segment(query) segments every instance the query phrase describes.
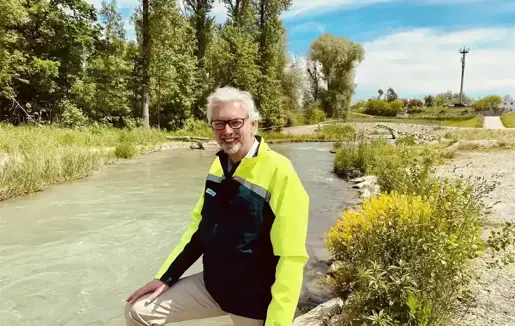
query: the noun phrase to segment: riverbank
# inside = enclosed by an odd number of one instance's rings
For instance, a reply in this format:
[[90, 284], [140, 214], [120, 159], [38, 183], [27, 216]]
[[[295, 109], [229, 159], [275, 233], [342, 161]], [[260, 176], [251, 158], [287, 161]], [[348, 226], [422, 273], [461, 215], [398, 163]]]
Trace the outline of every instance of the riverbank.
[[[121, 160], [130, 159], [142, 154], [174, 148], [211, 149], [219, 148], [215, 141], [211, 140], [212, 132], [206, 122], [194, 122], [186, 125], [183, 130], [171, 133], [154, 129], [120, 129], [102, 126], [89, 127], [78, 129], [68, 129], [49, 126], [26, 126], [16, 127], [6, 124], [0, 125], [0, 201], [10, 199], [43, 190], [52, 185], [86, 177], [104, 165], [113, 164]], [[353, 136], [354, 130], [346, 126], [327, 126], [309, 135], [290, 135], [277, 132], [261, 132], [268, 143], [309, 142], [330, 142]], [[200, 138], [185, 142], [184, 136], [194, 136]]]
[[[357, 185], [364, 200], [363, 204], [345, 211], [344, 216], [328, 232], [328, 245], [336, 261], [325, 278], [329, 281], [335, 294], [344, 300], [331, 302], [333, 318], [358, 322], [375, 317], [381, 310], [384, 321], [406, 323], [410, 320], [438, 325], [454, 322], [461, 325], [514, 325], [515, 318], [515, 268], [512, 264], [502, 269], [490, 268], [492, 248], [506, 246], [509, 253], [513, 244], [513, 229], [498, 244], [488, 241], [491, 231], [502, 231], [505, 222], [515, 223], [515, 207], [510, 198], [515, 183], [515, 151], [509, 149], [513, 147], [513, 133], [505, 132], [454, 130], [416, 126], [416, 130], [405, 130], [401, 132], [417, 134], [424, 128], [424, 132], [442, 137], [438, 143], [417, 145], [413, 140], [401, 139], [400, 146], [393, 146], [386, 143], [342, 144], [342, 149], [336, 151], [334, 170], [336, 174], [347, 179], [366, 174], [376, 174], [380, 188], [368, 179]], [[458, 181], [461, 176], [478, 176], [477, 183], [471, 183], [472, 194], [464, 187], [469, 181]], [[470, 283], [463, 277], [471, 267], [473, 277]], [[491, 214], [486, 214], [488, 205], [496, 204]], [[443, 248], [437, 244], [450, 242], [452, 246]], [[395, 279], [408, 281], [398, 283], [390, 281]], [[500, 183], [496, 187], [491, 187], [495, 180]], [[440, 195], [426, 197], [436, 191]], [[398, 258], [406, 263], [399, 266]], [[447, 181], [434, 178], [448, 177]], [[502, 258], [503, 249], [496, 257]], [[466, 298], [470, 289], [471, 300]], [[377, 285], [370, 288], [370, 281]], [[368, 127], [361, 125], [362, 132]], [[418, 239], [415, 244], [409, 239]], [[476, 258], [469, 262], [467, 257]], [[402, 304], [407, 299], [408, 306]]]
[[[515, 186], [515, 150], [507, 151], [481, 152], [472, 151], [460, 153], [452, 161], [436, 168], [438, 175], [443, 176], [463, 175], [467, 176], [482, 176], [490, 183], [497, 182], [496, 188], [485, 198], [485, 202], [490, 206], [495, 204], [485, 226], [485, 237], [492, 231], [501, 231], [502, 227], [505, 222], [515, 223], [515, 203], [513, 193]], [[473, 296], [471, 307], [462, 307], [456, 321], [464, 314], [463, 319], [457, 324], [469, 326], [490, 326], [515, 325], [515, 265], [510, 265], [500, 270], [487, 268], [487, 264], [484, 258], [478, 258], [474, 263], [474, 270], [478, 277], [472, 284]]]

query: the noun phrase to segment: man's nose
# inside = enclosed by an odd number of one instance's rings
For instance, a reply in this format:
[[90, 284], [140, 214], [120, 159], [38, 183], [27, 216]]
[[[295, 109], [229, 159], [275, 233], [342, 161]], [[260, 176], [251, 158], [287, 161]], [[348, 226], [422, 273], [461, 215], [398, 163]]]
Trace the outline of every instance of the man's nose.
[[226, 133], [233, 133], [234, 130], [232, 129], [228, 123], [226, 124], [225, 125], [223, 132]]

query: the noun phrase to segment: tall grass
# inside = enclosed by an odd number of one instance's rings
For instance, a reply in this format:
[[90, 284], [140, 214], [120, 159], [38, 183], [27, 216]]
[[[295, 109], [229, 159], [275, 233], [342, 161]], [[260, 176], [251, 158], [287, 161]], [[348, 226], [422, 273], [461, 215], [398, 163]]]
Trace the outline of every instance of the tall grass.
[[50, 185], [76, 179], [83, 178], [99, 167], [113, 161], [118, 158], [131, 158], [139, 152], [144, 152], [151, 149], [157, 144], [166, 142], [166, 133], [155, 130], [136, 129], [132, 130], [123, 130], [106, 127], [91, 127], [79, 129], [67, 129], [48, 126], [28, 126], [16, 127], [2, 123], [0, 127], [0, 200], [3, 200], [42, 190]]
[[462, 118], [449, 118], [443, 121], [442, 125], [446, 126], [455, 127], [464, 127], [475, 128], [479, 128], [483, 127], [484, 121], [484, 117], [482, 116], [477, 116], [479, 115], [472, 117], [464, 119]]

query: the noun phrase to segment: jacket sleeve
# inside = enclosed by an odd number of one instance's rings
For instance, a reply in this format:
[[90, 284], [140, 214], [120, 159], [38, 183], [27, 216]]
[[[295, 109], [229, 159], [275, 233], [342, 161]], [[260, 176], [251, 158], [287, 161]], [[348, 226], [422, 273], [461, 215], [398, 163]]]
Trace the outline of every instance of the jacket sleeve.
[[201, 211], [204, 200], [204, 194], [202, 194], [197, 203], [192, 213], [193, 219], [185, 233], [182, 236], [179, 243], [169, 255], [158, 271], [155, 277], [171, 286], [176, 282], [177, 282], [182, 275], [203, 253], [200, 243], [198, 229], [201, 219]]
[[275, 219], [271, 231], [271, 237], [274, 253], [279, 259], [276, 269], [275, 281], [272, 287], [272, 299], [268, 308], [265, 326], [288, 326], [292, 323], [299, 299], [303, 281], [303, 274], [304, 266], [308, 259], [306, 248], [306, 241], [309, 211], [309, 198], [299, 178], [290, 164], [284, 171], [278, 175], [271, 190], [270, 205], [275, 215]]

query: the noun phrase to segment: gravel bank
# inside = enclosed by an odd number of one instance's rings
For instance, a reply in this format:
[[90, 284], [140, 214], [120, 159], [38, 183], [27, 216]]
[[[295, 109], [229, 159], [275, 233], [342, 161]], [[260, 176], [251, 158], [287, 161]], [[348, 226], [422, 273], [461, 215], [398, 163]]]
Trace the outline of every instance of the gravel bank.
[[[490, 193], [486, 200], [487, 204], [491, 205], [500, 201], [494, 208], [489, 218], [492, 224], [503, 223], [508, 221], [515, 222], [515, 151], [494, 151], [492, 152], [467, 152], [461, 153], [449, 164], [438, 167], [437, 172], [441, 176], [461, 175], [468, 176], [473, 175], [485, 177], [487, 180], [498, 181], [499, 183], [494, 191]], [[474, 263], [474, 268], [479, 278], [473, 285], [473, 289], [476, 296], [472, 306], [461, 321], [456, 320], [456, 325], [479, 326], [488, 326], [515, 325], [515, 266], [511, 265], [501, 270], [487, 268], [484, 261], [480, 259]]]

